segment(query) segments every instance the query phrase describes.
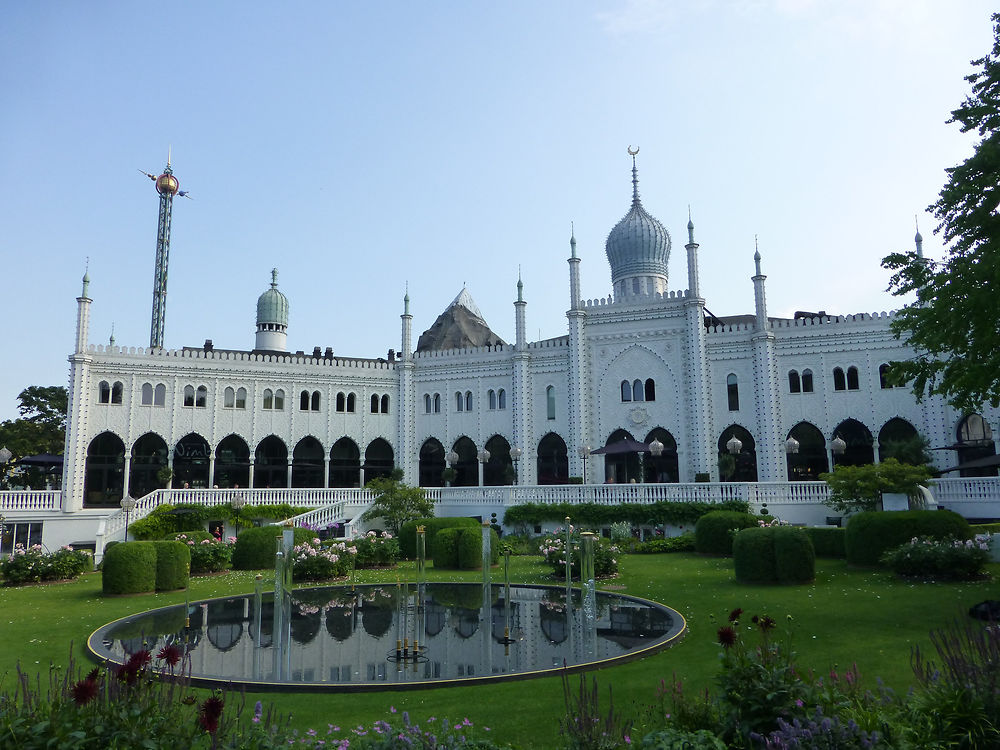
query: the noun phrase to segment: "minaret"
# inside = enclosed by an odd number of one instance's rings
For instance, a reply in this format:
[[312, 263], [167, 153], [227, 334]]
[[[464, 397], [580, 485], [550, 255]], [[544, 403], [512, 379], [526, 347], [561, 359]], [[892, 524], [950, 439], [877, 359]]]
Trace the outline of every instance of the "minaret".
[[70, 366], [67, 412], [67, 426], [64, 447], [63, 478], [63, 511], [74, 511], [82, 509], [85, 487], [85, 473], [88, 444], [86, 439], [87, 433], [88, 395], [90, 391], [90, 369], [91, 357], [87, 352], [89, 329], [89, 312], [91, 301], [89, 297], [89, 273], [85, 273], [82, 280], [82, 293], [77, 299], [78, 309], [75, 350], [69, 358]]
[[149, 348], [162, 348], [164, 338], [168, 268], [172, 209], [172, 202], [174, 195], [187, 195], [179, 189], [179, 181], [173, 176], [169, 151], [165, 171], [157, 177], [144, 172], [154, 182], [159, 198], [159, 212], [153, 286], [153, 299]]
[[517, 286], [517, 299], [515, 303], [515, 320], [516, 334], [515, 347], [516, 351], [523, 351], [526, 345], [526, 302], [523, 298], [523, 283], [519, 275]]
[[690, 206], [689, 208], [689, 220], [687, 224], [688, 236], [688, 244], [685, 246], [687, 251], [688, 289], [692, 297], [700, 297], [697, 252], [699, 245], [695, 242], [694, 233], [694, 225], [691, 216]]
[[398, 431], [399, 441], [398, 454], [401, 458], [400, 463], [406, 481], [414, 485], [419, 485], [419, 473], [418, 452], [415, 447], [416, 437], [416, 424], [417, 397], [415, 381], [415, 364], [412, 347], [412, 316], [410, 312], [410, 299], [407, 291], [404, 296], [404, 310], [401, 316], [402, 328], [400, 361], [395, 364], [399, 392], [397, 396]]
[[923, 238], [919, 231], [919, 227], [916, 215], [915, 217], [916, 233], [914, 239], [916, 250], [917, 257], [922, 261], [924, 258], [922, 246]]
[[570, 240], [571, 256], [568, 261], [570, 265], [570, 309], [573, 310], [579, 309], [581, 302], [580, 260], [577, 255], [576, 248], [575, 231], [571, 223], [571, 236]]
[[786, 462], [782, 437], [779, 433], [780, 425], [780, 402], [775, 351], [775, 338], [768, 322], [764, 282], [766, 278], [761, 269], [761, 257], [755, 241], [755, 273], [753, 277], [755, 302], [755, 329], [751, 337], [753, 349], [753, 387], [755, 391], [754, 407], [756, 411], [756, 420], [760, 429], [756, 449], [759, 482], [786, 481]]
[[568, 455], [572, 476], [583, 476], [583, 459], [580, 455], [579, 447], [590, 444], [588, 437], [589, 416], [587, 406], [588, 363], [585, 330], [587, 313], [581, 304], [580, 279], [580, 258], [577, 256], [575, 234], [571, 225], [571, 236], [570, 240], [571, 256], [568, 260], [570, 275], [571, 305], [567, 313], [569, 354], [568, 362], [567, 383], [568, 391], [566, 400], [569, 444]]
[[272, 278], [270, 288], [260, 295], [257, 305], [255, 351], [271, 351], [282, 352], [287, 351], [287, 333], [289, 318], [289, 303], [287, 297], [278, 290], [278, 272], [276, 268], [271, 271]]
[[532, 402], [531, 383], [529, 371], [530, 355], [527, 350], [526, 333], [526, 302], [523, 296], [523, 284], [519, 274], [515, 307], [515, 325], [516, 331], [515, 352], [513, 357], [511, 406], [512, 420], [512, 446], [523, 450], [518, 479], [519, 484], [531, 485], [535, 483], [537, 474], [536, 450], [537, 446], [529, 442], [531, 435], [531, 408]]
[[767, 314], [765, 288], [764, 283], [767, 277], [761, 273], [761, 256], [757, 247], [755, 237], [755, 252], [754, 256], [755, 266], [755, 275], [752, 279], [754, 285], [755, 307], [755, 318], [756, 326], [758, 331], [763, 331], [767, 330]]
[[407, 360], [412, 359], [412, 316], [409, 309], [410, 299], [407, 291], [404, 296], [404, 311], [401, 316], [402, 324], [402, 330], [401, 349], [402, 359]]

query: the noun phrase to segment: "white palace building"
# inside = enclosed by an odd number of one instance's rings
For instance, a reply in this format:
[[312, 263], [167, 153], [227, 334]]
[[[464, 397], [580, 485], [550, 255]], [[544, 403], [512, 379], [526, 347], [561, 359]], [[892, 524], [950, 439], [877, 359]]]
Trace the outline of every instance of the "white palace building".
[[[400, 467], [407, 482], [424, 486], [442, 514], [503, 517], [504, 508], [517, 502], [602, 502], [742, 498], [798, 523], [824, 523], [826, 488], [816, 477], [836, 463], [877, 463], [888, 444], [920, 434], [928, 438], [941, 469], [996, 453], [997, 410], [961, 414], [936, 397], [917, 403], [910, 390], [886, 383], [887, 363], [913, 355], [889, 330], [892, 313], [837, 315], [801, 311], [792, 318], [769, 317], [760, 254], [753, 256], [753, 313], [718, 319], [700, 294], [698, 250], [693, 222], [687, 223], [686, 279], [668, 279], [671, 234], [641, 205], [634, 159], [629, 210], [606, 238], [612, 293], [601, 299], [581, 299], [582, 262], [569, 239], [566, 335], [536, 342], [527, 340], [527, 299], [519, 280], [514, 301], [515, 341], [506, 342], [492, 332], [465, 288], [414, 345], [408, 295], [403, 301], [400, 348], [379, 359], [343, 357], [330, 350], [288, 351], [290, 300], [279, 290], [276, 271], [257, 304], [256, 339], [247, 350], [217, 350], [211, 344], [177, 350], [90, 344], [88, 276], [78, 301], [75, 351], [70, 355], [69, 410], [61, 491], [0, 493], [8, 540], [41, 540], [50, 548], [69, 542], [103, 546], [124, 533], [122, 498], [135, 498], [132, 521], [162, 502], [249, 503], [287, 502], [315, 510], [303, 519], [313, 523], [352, 522], [370, 501], [364, 482]], [[995, 477], [940, 479], [933, 489], [937, 502], [971, 517], [1000, 517], [1000, 494]], [[647, 452], [592, 453], [632, 439]]]

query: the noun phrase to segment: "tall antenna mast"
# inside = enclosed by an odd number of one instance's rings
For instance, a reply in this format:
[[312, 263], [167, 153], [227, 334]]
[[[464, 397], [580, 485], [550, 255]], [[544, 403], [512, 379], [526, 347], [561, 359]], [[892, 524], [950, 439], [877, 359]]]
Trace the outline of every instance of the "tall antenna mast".
[[170, 159], [170, 154], [168, 149], [168, 160], [163, 173], [157, 176], [141, 171], [154, 182], [156, 190], [159, 195], [159, 212], [153, 286], [153, 297], [149, 348], [162, 348], [164, 337], [168, 270], [172, 209], [172, 202], [174, 195], [188, 197], [186, 191], [179, 191], [179, 182], [173, 175]]

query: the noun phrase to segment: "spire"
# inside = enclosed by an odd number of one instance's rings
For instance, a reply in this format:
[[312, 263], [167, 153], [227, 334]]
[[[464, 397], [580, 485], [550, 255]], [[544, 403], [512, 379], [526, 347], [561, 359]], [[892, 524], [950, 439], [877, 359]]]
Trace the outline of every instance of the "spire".
[[410, 302], [410, 298], [408, 294], [408, 280], [405, 285], [404, 302], [404, 315], [410, 315], [409, 306]]
[[687, 224], [687, 227], [689, 239], [689, 244], [695, 244], [694, 233], [694, 226], [691, 214], [691, 209], [690, 205], [688, 206], [689, 212], [689, 220]]
[[628, 152], [632, 157], [633, 164], [632, 171], [633, 195], [633, 206], [640, 203], [638, 187], [638, 182], [636, 160], [636, 156], [639, 152], [639, 147], [636, 147], [634, 151], [633, 151], [631, 146], [628, 147]]
[[577, 257], [576, 252], [575, 228], [573, 222], [571, 222], [571, 237], [570, 239], [571, 255], [572, 259]]
[[761, 276], [761, 255], [759, 252], [758, 239], [755, 234], [755, 250], [754, 257], [756, 272], [756, 276]]
[[915, 219], [916, 233], [914, 239], [915, 244], [916, 248], [916, 253], [919, 259], [923, 259], [923, 255], [922, 246], [923, 239], [919, 231], [919, 226], [917, 216], [915, 215]]
[[111, 333], [109, 340], [109, 346], [114, 348], [115, 344], [114, 327], [114, 322], [112, 322]]
[[[82, 278], [82, 287], [81, 298], [89, 298], [89, 282], [90, 284], [89, 271], [85, 270], [85, 274]], [[89, 265], [89, 258], [88, 260], [88, 267]]]
[[517, 285], [518, 295], [517, 302], [523, 302], [523, 283], [521, 277], [521, 269], [519, 264], [518, 275], [518, 280]]
[[272, 289], [276, 289], [278, 285], [277, 280], [278, 275], [278, 271], [276, 268], [272, 268], [272, 272], [271, 273], [272, 277], [271, 286]]

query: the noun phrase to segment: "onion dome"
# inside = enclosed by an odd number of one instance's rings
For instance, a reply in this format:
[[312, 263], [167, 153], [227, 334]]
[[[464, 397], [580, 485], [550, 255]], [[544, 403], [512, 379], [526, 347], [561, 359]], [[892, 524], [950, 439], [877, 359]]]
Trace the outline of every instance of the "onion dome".
[[257, 325], [270, 324], [287, 327], [289, 314], [289, 303], [287, 297], [277, 289], [277, 269], [272, 269], [272, 280], [270, 288], [260, 295], [257, 302]]
[[629, 151], [633, 156], [633, 195], [632, 204], [628, 212], [609, 233], [606, 243], [606, 253], [612, 270], [612, 280], [616, 290], [623, 289], [625, 294], [632, 293], [628, 285], [618, 285], [622, 281], [632, 278], [649, 280], [652, 284], [644, 283], [646, 293], [655, 287], [655, 291], [665, 290], [668, 271], [668, 264], [671, 245], [670, 235], [664, 226], [644, 209], [639, 198], [635, 152]]

